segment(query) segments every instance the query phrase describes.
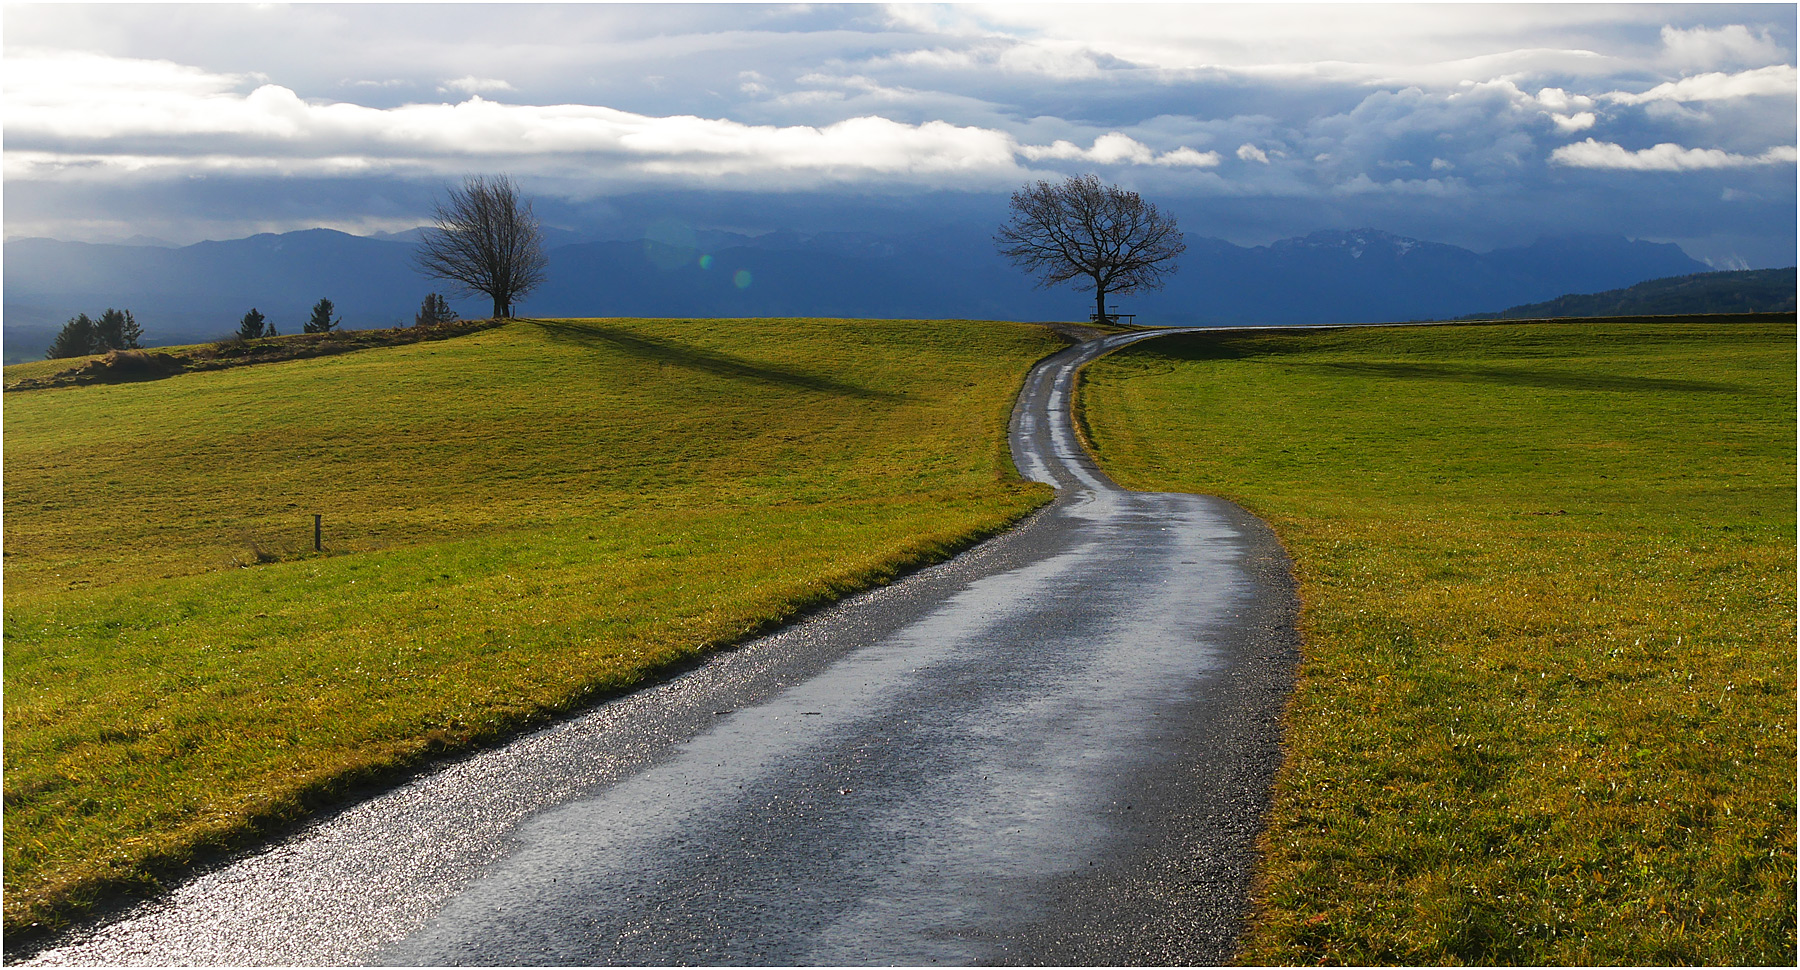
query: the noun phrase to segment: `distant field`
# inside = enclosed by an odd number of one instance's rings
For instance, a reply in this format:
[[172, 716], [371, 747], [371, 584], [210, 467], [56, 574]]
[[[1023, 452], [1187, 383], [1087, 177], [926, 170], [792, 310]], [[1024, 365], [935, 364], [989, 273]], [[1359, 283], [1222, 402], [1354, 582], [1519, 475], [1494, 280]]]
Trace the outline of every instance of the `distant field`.
[[1793, 964], [1795, 957], [1795, 333], [1793, 325], [1561, 324], [1191, 336], [1143, 343], [1092, 366], [1081, 400], [1103, 466], [1126, 486], [1225, 494], [1270, 520], [1294, 557], [1302, 592], [1306, 659], [1291, 710], [1247, 963]]
[[[104, 890], [145, 886], [211, 847], [236, 845], [365, 779], [532, 724], [705, 651], [994, 532], [1048, 499], [1050, 490], [1011, 478], [1004, 450], [1005, 418], [1029, 364], [1062, 344], [1044, 329], [1007, 323], [797, 320], [697, 321], [528, 321], [460, 339], [128, 384], [9, 393], [5, 401], [5, 863], [7, 932], [74, 914]], [[324, 515], [324, 553], [312, 552], [313, 513]]]

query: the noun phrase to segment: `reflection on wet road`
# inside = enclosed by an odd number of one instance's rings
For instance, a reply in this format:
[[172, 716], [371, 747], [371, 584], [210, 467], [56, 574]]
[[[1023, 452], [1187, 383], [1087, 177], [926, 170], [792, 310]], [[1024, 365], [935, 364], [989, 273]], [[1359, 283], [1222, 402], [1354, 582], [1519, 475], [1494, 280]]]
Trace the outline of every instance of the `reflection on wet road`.
[[1240, 919], [1254, 836], [1278, 750], [1275, 721], [1293, 672], [1292, 599], [1280, 550], [1258, 521], [1214, 498], [1122, 492], [1091, 464], [1074, 436], [1066, 405], [1080, 364], [1111, 346], [1097, 341], [1061, 353], [1033, 371], [1013, 419], [1013, 454], [1023, 476], [1057, 485], [1059, 500], [1011, 534], [639, 693], [499, 750], [464, 761], [322, 822], [289, 842], [214, 873], [41, 961], [122, 963], [831, 964], [1202, 962], [1227, 958]]

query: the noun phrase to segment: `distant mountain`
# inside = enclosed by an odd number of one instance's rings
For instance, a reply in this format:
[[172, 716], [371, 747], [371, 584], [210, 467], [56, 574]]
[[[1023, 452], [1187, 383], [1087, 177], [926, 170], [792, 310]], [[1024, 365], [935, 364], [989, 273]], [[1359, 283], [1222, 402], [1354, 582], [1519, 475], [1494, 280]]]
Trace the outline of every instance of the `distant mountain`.
[[1396, 321], [1443, 318], [1469, 312], [1462, 307], [1506, 305], [1568, 293], [1574, 280], [1582, 290], [1626, 285], [1650, 278], [1706, 270], [1674, 245], [1631, 241], [1618, 237], [1560, 238], [1479, 254], [1467, 249], [1366, 230], [1324, 231], [1245, 250], [1222, 240], [1191, 239], [1179, 273], [1166, 292], [1118, 301], [1129, 311], [1135, 307], [1156, 315], [1178, 316], [1186, 308], [1186, 319], [1170, 322], [1274, 324]]
[[1565, 295], [1549, 301], [1511, 307], [1498, 313], [1467, 315], [1467, 319], [1483, 318], [1502, 319], [1736, 313], [1792, 312], [1796, 310], [1796, 267], [1776, 269], [1703, 273], [1648, 281], [1628, 287], [1598, 293]]
[[[909, 235], [870, 231], [744, 235], [703, 230], [678, 240], [599, 241], [564, 229], [548, 232], [549, 281], [520, 305], [521, 312], [540, 316], [764, 316], [793, 315], [1051, 320], [1086, 319], [1092, 296], [1067, 287], [1041, 289], [994, 252], [992, 228], [965, 225]], [[1109, 298], [1109, 306], [1147, 324], [1281, 324], [1436, 319], [1706, 270], [1677, 247], [1610, 237], [1563, 238], [1485, 253], [1365, 229], [1323, 231], [1254, 248], [1194, 235], [1165, 291]], [[351, 329], [408, 324], [426, 292], [451, 292], [445, 283], [423, 278], [409, 262], [417, 231], [366, 237], [318, 229], [173, 248], [24, 239], [5, 243], [5, 360], [38, 359], [61, 324], [78, 313], [97, 314], [108, 307], [132, 310], [153, 345], [221, 338], [254, 305], [283, 333], [297, 332], [317, 299], [329, 297]], [[465, 317], [488, 313], [485, 299], [452, 299]]]
[[373, 328], [411, 322], [413, 312], [430, 288], [409, 266], [412, 244], [359, 237], [324, 228], [226, 241], [209, 241], [178, 248], [74, 243], [43, 239], [18, 240], [5, 243], [5, 361], [39, 358], [59, 327], [78, 312], [95, 315], [109, 307], [131, 310], [152, 346], [196, 342], [225, 336], [249, 308], [256, 307], [283, 333], [299, 333], [314, 303], [329, 296], [351, 328]]

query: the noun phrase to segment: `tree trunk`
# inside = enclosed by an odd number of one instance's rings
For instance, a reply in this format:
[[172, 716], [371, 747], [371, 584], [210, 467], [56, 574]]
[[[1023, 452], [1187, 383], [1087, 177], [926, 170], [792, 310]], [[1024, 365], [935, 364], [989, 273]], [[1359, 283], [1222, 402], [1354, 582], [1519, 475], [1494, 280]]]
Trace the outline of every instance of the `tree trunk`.
[[1105, 325], [1109, 323], [1107, 315], [1105, 299], [1105, 290], [1096, 286], [1096, 304], [1097, 310], [1095, 322], [1100, 325]]
[[494, 305], [493, 314], [496, 319], [510, 319], [510, 309], [508, 305], [498, 297], [494, 297]]

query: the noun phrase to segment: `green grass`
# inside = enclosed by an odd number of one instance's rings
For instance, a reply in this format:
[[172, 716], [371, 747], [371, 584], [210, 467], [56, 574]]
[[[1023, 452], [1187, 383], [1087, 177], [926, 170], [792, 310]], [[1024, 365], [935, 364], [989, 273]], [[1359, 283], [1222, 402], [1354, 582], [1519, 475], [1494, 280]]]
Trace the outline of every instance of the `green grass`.
[[[989, 535], [1048, 499], [1048, 488], [1017, 482], [1004, 453], [1004, 421], [1028, 364], [1062, 344], [1043, 328], [1003, 323], [808, 320], [706, 321], [524, 321], [461, 339], [176, 377], [156, 382], [11, 393], [5, 399], [5, 864], [7, 932], [66, 919], [109, 892], [142, 890], [217, 848], [243, 844], [366, 782], [440, 753], [479, 744], [642, 681], [648, 675]], [[325, 551], [312, 552], [312, 514], [324, 515]]]
[[20, 380], [42, 378], [76, 368], [85, 363], [99, 359], [101, 355], [86, 355], [72, 358], [59, 358], [30, 361], [6, 365], [4, 371], [5, 385], [11, 385]]
[[1090, 367], [1081, 400], [1103, 466], [1127, 486], [1224, 494], [1270, 521], [1293, 557], [1303, 605], [1304, 662], [1286, 720], [1286, 761], [1278, 776], [1256, 897], [1259, 910], [1239, 958], [1252, 963], [1793, 964], [1795, 956], [1795, 332], [1792, 324], [1466, 326], [1171, 338], [1137, 346]]

